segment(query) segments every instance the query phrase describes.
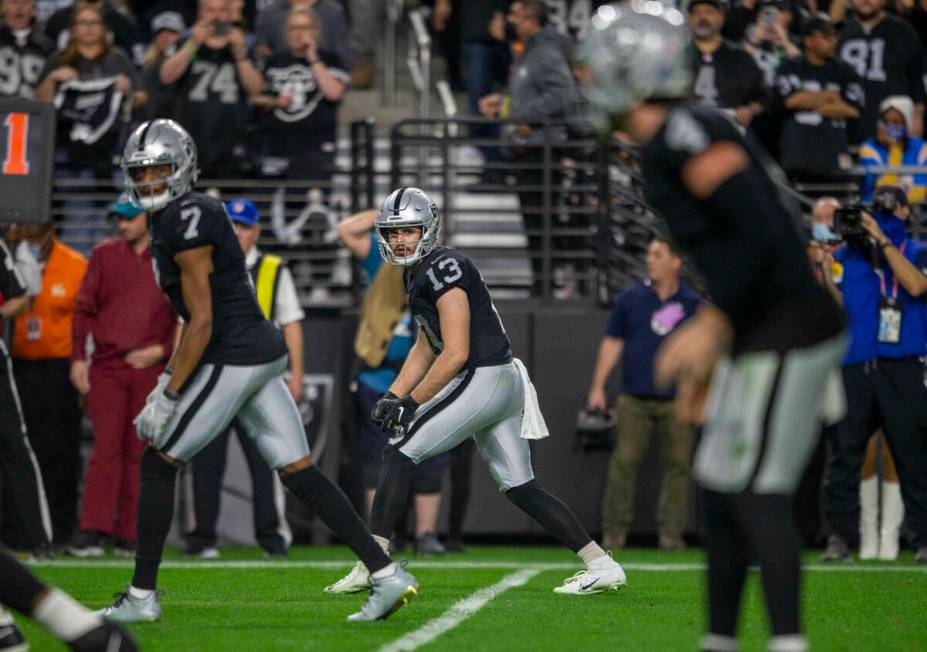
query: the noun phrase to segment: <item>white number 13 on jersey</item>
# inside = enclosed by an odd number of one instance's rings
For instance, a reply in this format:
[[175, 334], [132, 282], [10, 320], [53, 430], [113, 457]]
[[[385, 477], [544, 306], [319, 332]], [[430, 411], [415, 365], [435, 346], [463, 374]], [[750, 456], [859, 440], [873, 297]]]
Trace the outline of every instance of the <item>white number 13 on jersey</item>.
[[438, 263], [437, 268], [443, 272], [442, 277], [443, 283], [436, 277], [433, 266], [426, 271], [426, 275], [432, 283], [434, 291], [437, 292], [448, 285], [460, 279], [463, 274], [458, 261], [452, 258], [446, 258]]
[[199, 207], [195, 206], [191, 206], [181, 210], [181, 219], [185, 222], [189, 220], [189, 224], [184, 234], [184, 239], [190, 240], [198, 236], [198, 226], [201, 216], [201, 211]]

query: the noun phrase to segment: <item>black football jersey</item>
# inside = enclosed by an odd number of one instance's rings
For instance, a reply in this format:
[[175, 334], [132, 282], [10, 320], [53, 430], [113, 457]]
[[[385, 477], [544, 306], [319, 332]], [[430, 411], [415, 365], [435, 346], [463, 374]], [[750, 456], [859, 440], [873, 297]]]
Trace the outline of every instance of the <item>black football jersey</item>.
[[[336, 122], [338, 103], [325, 98], [317, 83], [314, 72], [305, 57], [297, 57], [288, 51], [274, 54], [266, 63], [264, 70], [266, 89], [272, 95], [292, 98], [290, 105], [285, 108], [276, 107], [262, 116], [261, 125], [266, 153], [275, 156], [294, 156], [305, 155], [307, 149], [318, 149], [325, 143], [334, 143], [337, 139], [337, 126]], [[339, 55], [322, 50], [318, 52], [318, 57], [326, 66], [329, 74], [338, 80], [347, 83], [351, 80]]]
[[925, 103], [924, 68], [924, 49], [914, 29], [904, 21], [892, 15], [886, 15], [869, 33], [857, 20], [848, 20], [840, 34], [839, 57], [853, 68], [864, 82], [865, 102], [860, 119], [853, 125], [852, 134], [854, 143], [875, 135], [879, 104], [888, 96], [903, 95], [911, 97], [915, 103]]
[[405, 285], [411, 312], [417, 323], [422, 328], [435, 355], [440, 354], [444, 346], [441, 333], [437, 304], [438, 299], [451, 289], [460, 288], [467, 294], [470, 312], [470, 350], [465, 369], [505, 364], [512, 361], [510, 343], [481, 274], [472, 261], [460, 253], [448, 247], [439, 246], [422, 259], [418, 267], [405, 273]]
[[793, 94], [804, 91], [836, 91], [844, 102], [861, 111], [864, 104], [864, 94], [862, 82], [851, 67], [839, 60], [830, 60], [820, 66], [813, 65], [805, 56], [784, 61], [778, 71], [776, 87], [784, 117], [781, 133], [780, 159], [784, 168], [790, 172], [803, 172], [821, 174], [831, 174], [838, 166], [838, 156], [848, 150], [847, 120], [828, 118], [815, 111], [793, 111], [786, 108], [783, 103]]
[[230, 46], [220, 49], [214, 49], [203, 46], [198, 49], [195, 59], [177, 83], [176, 89], [181, 117], [180, 121], [192, 136], [198, 147], [198, 156], [201, 166], [207, 169], [238, 153], [242, 150], [247, 139], [248, 95], [239, 78], [235, 56]]
[[214, 270], [210, 279], [212, 294], [212, 338], [202, 360], [206, 363], [242, 365], [256, 365], [274, 360], [287, 353], [282, 334], [263, 314], [256, 299], [254, 287], [245, 265], [245, 259], [231, 223], [221, 202], [204, 194], [189, 193], [167, 205], [163, 210], [153, 213], [149, 219], [152, 259], [156, 281], [169, 300], [174, 310], [187, 322], [190, 318], [190, 311], [183, 298], [180, 269], [174, 259], [177, 254], [189, 249], [211, 245]]
[[0, 26], [0, 96], [32, 98], [36, 87], [39, 83], [48, 57], [54, 49], [49, 41], [41, 34], [31, 29], [25, 39], [19, 39], [7, 26]]
[[744, 50], [725, 41], [713, 54], [702, 54], [696, 50], [692, 59], [694, 76], [693, 97], [702, 105], [733, 109], [754, 101], [765, 102], [769, 95], [762, 72], [751, 55]]
[[[808, 346], [837, 333], [840, 327], [839, 309], [813, 278], [798, 225], [798, 217], [780, 195], [769, 174], [781, 174], [781, 170], [772, 169], [767, 156], [751, 135], [743, 136], [732, 119], [716, 110], [692, 105], [679, 105], [672, 110], [667, 121], [642, 152], [647, 202], [665, 218], [674, 239], [691, 257], [704, 277], [712, 300], [728, 317], [735, 331], [734, 351]], [[750, 157], [750, 167], [727, 182], [725, 201], [716, 203], [714, 196], [703, 202], [693, 197], [682, 183], [682, 170], [687, 161], [721, 140], [738, 144]], [[731, 193], [741, 195], [739, 210], [732, 210]]]

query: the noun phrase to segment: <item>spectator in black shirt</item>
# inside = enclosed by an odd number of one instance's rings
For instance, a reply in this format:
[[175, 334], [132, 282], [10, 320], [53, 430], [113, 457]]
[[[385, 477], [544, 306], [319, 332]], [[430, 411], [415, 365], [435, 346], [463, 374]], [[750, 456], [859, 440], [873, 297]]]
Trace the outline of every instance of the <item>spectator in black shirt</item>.
[[248, 98], [259, 94], [263, 86], [263, 77], [247, 53], [244, 32], [231, 24], [230, 3], [226, 0], [200, 0], [198, 19], [184, 45], [161, 64], [160, 77], [162, 84], [174, 87], [179, 105], [179, 121], [190, 133], [198, 145], [200, 167], [204, 178], [238, 178], [248, 172], [249, 164], [245, 144], [249, 109]]
[[837, 40], [835, 27], [827, 14], [819, 13], [807, 25], [804, 40], [804, 56], [786, 61], [780, 67], [777, 79], [777, 90], [783, 105], [784, 117], [780, 144], [781, 163], [790, 176], [832, 176], [838, 169], [838, 157], [847, 150], [847, 120], [858, 118], [864, 102], [862, 82], [853, 69], [843, 62], [835, 59]]
[[33, 28], [34, 12], [34, 0], [2, 0], [2, 26], [0, 26], [0, 97], [18, 96], [31, 99], [47, 59], [54, 48], [45, 36]]
[[176, 98], [169, 87], [160, 82], [160, 67], [169, 54], [173, 54], [174, 49], [185, 29], [185, 23], [181, 14], [171, 11], [164, 11], [153, 18], [151, 22], [152, 41], [144, 56], [141, 74], [142, 82], [149, 99], [144, 111], [143, 120], [174, 117], [176, 108]]
[[923, 133], [924, 104], [926, 99], [924, 84], [924, 49], [914, 29], [902, 19], [884, 12], [885, 0], [851, 0], [855, 18], [847, 20], [840, 34], [840, 58], [853, 67], [863, 80], [866, 102], [859, 120], [850, 127], [851, 142], [858, 143], [875, 135], [879, 104], [888, 96], [903, 95], [911, 97], [915, 104], [914, 118], [910, 130], [913, 135], [920, 137]]
[[730, 110], [740, 124], [748, 126], [758, 114], [762, 112], [768, 96], [762, 73], [751, 56], [743, 50], [725, 42], [720, 34], [724, 20], [724, 11], [720, 0], [692, 0], [688, 6], [688, 21], [696, 50], [693, 62], [695, 78], [693, 96], [702, 104]]
[[285, 159], [288, 163], [285, 175], [292, 178], [330, 178], [334, 165], [337, 125], [336, 118], [338, 104], [346, 91], [349, 75], [342, 60], [336, 53], [319, 49], [319, 36], [320, 26], [315, 12], [307, 6], [297, 6], [288, 14], [286, 29], [289, 50], [271, 56], [264, 68], [265, 93], [255, 99], [255, 104], [266, 110], [261, 120], [260, 139], [264, 156], [271, 159], [265, 167], [265, 172], [272, 173], [270, 166], [274, 158]]

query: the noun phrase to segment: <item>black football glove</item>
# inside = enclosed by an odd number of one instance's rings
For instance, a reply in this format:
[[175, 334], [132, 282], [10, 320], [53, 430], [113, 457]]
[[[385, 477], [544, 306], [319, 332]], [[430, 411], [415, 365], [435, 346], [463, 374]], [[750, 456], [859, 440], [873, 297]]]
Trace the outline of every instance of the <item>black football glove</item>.
[[395, 435], [405, 435], [413, 420], [416, 411], [420, 405], [410, 396], [406, 397], [390, 404], [390, 410], [386, 415], [383, 422], [382, 429]]
[[385, 417], [391, 410], [392, 405], [400, 402], [400, 398], [388, 390], [377, 402], [371, 412], [370, 417], [373, 422], [378, 428], [383, 429], [383, 422]]

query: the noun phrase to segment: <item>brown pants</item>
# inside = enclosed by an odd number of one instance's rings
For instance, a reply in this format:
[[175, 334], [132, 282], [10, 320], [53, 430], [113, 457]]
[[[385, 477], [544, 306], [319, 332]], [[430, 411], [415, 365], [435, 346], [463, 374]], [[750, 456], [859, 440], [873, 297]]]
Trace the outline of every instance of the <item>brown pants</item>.
[[612, 454], [602, 507], [603, 531], [607, 533], [627, 533], [634, 518], [634, 497], [637, 471], [646, 450], [651, 434], [656, 433], [661, 437], [661, 450], [664, 467], [662, 486], [657, 515], [657, 523], [660, 536], [675, 540], [681, 539], [687, 520], [687, 500], [693, 432], [691, 427], [680, 423], [675, 419], [673, 401], [638, 398], [622, 394], [617, 401], [616, 446]]

